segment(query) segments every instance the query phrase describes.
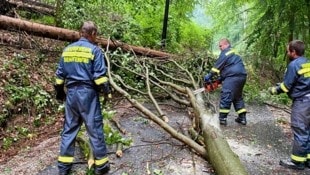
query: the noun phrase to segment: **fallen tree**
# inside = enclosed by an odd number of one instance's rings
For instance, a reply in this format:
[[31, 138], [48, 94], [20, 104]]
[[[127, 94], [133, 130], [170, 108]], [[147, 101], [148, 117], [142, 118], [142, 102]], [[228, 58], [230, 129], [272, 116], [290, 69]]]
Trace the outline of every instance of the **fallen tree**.
[[[70, 42], [75, 41], [79, 39], [79, 32], [71, 30], [40, 24], [20, 19], [18, 19], [2, 15], [0, 15], [0, 29], [11, 30], [17, 30], [24, 31], [30, 34], [37, 36], [45, 37], [64, 41], [68, 41]], [[110, 49], [114, 50], [120, 48], [125, 51], [134, 52], [137, 54], [146, 56], [151, 57], [156, 57], [160, 59], [164, 59], [172, 56], [171, 54], [147, 48], [129, 45], [125, 43], [108, 39], [106, 39], [98, 36], [97, 41], [102, 47], [106, 47], [109, 42]]]
[[[119, 75], [112, 73], [109, 69], [108, 73], [111, 84], [116, 91], [124, 96], [134, 107], [140, 111], [151, 120], [156, 123], [176, 139], [186, 144], [196, 152], [208, 160], [213, 166], [218, 175], [244, 175], [248, 173], [240, 161], [239, 157], [233, 152], [220, 130], [217, 117], [215, 115], [205, 108], [203, 94], [198, 94], [195, 96], [192, 92], [192, 88], [197, 88], [197, 81], [195, 81], [194, 76], [184, 67], [175, 61], [173, 60], [157, 61], [153, 61], [146, 58], [144, 59], [139, 58], [139, 59], [132, 58], [133, 64], [127, 64], [136, 66], [128, 68], [117, 63], [122, 61], [119, 57], [112, 59], [107, 52], [106, 56], [109, 68], [117, 67], [130, 72], [139, 77], [145, 81], [146, 88], [144, 91], [136, 88], [124, 83], [123, 79]], [[193, 128], [203, 133], [204, 145], [201, 145], [186, 135], [179, 132], [169, 125], [162, 117], [163, 115], [158, 106], [157, 102], [152, 95], [157, 93], [161, 90], [168, 93], [171, 99], [188, 107], [193, 108], [194, 116], [192, 124]], [[153, 112], [145, 107], [138, 101], [132, 97], [131, 93], [130, 93], [125, 90], [134, 91], [149, 98], [157, 110], [157, 112]], [[178, 70], [178, 75], [174, 74], [172, 75], [165, 72], [172, 72], [170, 71], [163, 71], [169, 67], [169, 69]], [[153, 65], [158, 70], [163, 70], [161, 71], [154, 71]], [[183, 60], [178, 60], [181, 62], [187, 62]], [[178, 84], [188, 84], [184, 86]], [[169, 120], [169, 115], [165, 117]], [[195, 126], [197, 122], [200, 126]], [[126, 88], [121, 88], [120, 86], [124, 86]], [[109, 64], [111, 59], [112, 65]], [[187, 100], [191, 103], [186, 103]], [[158, 75], [162, 73], [165, 75]], [[134, 70], [140, 70], [137, 72]]]
[[55, 12], [55, 7], [51, 5], [46, 4], [31, 0], [2, 0], [2, 5], [0, 5], [0, 7], [4, 7], [7, 9], [4, 11], [0, 13], [4, 15], [10, 11], [11, 10], [15, 10], [15, 9], [19, 10], [23, 10], [31, 12], [36, 13], [47, 15], [54, 16]]
[[[109, 69], [108, 74], [110, 81], [115, 93], [119, 93], [131, 103], [138, 110], [161, 127], [173, 137], [185, 144], [212, 164], [218, 175], [242, 175], [247, 173], [244, 167], [235, 153], [230, 148], [227, 142], [219, 129], [217, 117], [205, 107], [206, 99], [203, 93], [195, 96], [191, 91], [199, 87], [201, 77], [201, 73], [193, 70], [190, 73], [186, 67], [193, 66], [198, 70], [203, 69], [202, 65], [205, 65], [204, 60], [195, 60], [195, 62], [190, 62], [186, 59], [179, 58], [174, 60], [169, 58], [170, 54], [160, 52], [162, 57], [167, 59], [150, 59], [147, 57], [137, 57], [137, 54], [149, 56], [159, 55], [159, 51], [155, 51], [149, 54], [152, 50], [146, 53], [146, 50], [141, 51], [135, 47], [124, 44], [117, 47], [116, 43], [108, 39], [98, 38], [99, 43], [106, 47], [105, 53]], [[168, 98], [183, 106], [193, 110], [193, 116], [189, 116], [192, 122], [192, 127], [198, 134], [202, 134], [204, 144], [202, 145], [190, 137], [185, 133], [178, 132], [176, 129], [169, 125], [169, 116], [163, 113], [158, 104], [158, 98], [164, 94]], [[78, 32], [29, 22], [8, 17], [0, 16], [0, 28], [8, 29], [12, 28], [22, 30], [46, 37], [59, 37], [63, 40], [74, 40], [78, 39]], [[149, 109], [142, 105], [142, 102], [134, 98], [134, 95], [139, 95], [139, 97], [143, 97], [153, 104], [155, 111]], [[133, 53], [129, 56], [124, 54], [123, 50], [129, 51]], [[122, 50], [118, 50], [114, 48], [121, 48]]]

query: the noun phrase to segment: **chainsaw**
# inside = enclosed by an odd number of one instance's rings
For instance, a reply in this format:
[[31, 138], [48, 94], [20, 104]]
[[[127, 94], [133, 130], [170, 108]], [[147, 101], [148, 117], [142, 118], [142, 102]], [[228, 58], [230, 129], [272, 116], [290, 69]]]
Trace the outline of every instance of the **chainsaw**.
[[211, 92], [217, 89], [221, 84], [222, 83], [218, 80], [214, 80], [214, 81], [205, 82], [204, 87], [194, 90], [193, 93], [195, 95], [199, 93], [207, 91], [205, 92]]

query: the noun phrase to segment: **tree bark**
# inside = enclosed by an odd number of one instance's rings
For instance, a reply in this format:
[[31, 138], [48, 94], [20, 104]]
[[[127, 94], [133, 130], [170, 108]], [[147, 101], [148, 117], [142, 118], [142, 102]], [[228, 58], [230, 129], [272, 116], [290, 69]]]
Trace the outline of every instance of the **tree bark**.
[[[114, 82], [113, 78], [118, 79], [117, 75], [113, 77], [109, 69], [108, 72], [110, 82], [114, 89], [124, 96], [133, 106], [139, 110], [150, 119], [156, 123], [172, 136], [190, 147], [209, 161], [213, 166], [217, 174], [222, 175], [245, 175], [247, 173], [244, 167], [241, 163], [238, 157], [230, 148], [227, 142], [220, 131], [217, 118], [212, 114], [205, 111], [203, 98], [199, 94], [195, 97], [189, 88], [182, 88], [171, 83], [170, 87], [176, 87], [173, 89], [181, 89], [180, 92], [184, 92], [186, 97], [188, 97], [192, 107], [194, 108], [194, 112], [197, 120], [200, 120], [200, 127], [203, 132], [205, 147], [198, 144], [188, 137], [177, 131], [159, 117], [136, 100], [132, 98], [130, 94], [120, 87]], [[39, 24], [3, 16], [1, 14], [0, 19], [0, 28], [11, 29], [11, 28], [25, 31], [33, 34], [66, 41], [73, 41], [79, 39], [79, 33], [75, 31]], [[110, 49], [114, 49], [120, 47], [125, 50], [134, 52], [151, 57], [158, 56], [156, 57], [165, 58], [172, 56], [166, 53], [143, 48], [140, 47], [130, 46], [120, 42], [114, 42], [109, 39], [98, 38], [99, 44], [106, 46]], [[106, 57], [109, 65], [109, 59], [106, 52]], [[162, 80], [157, 82], [164, 84]], [[177, 66], [179, 70], [181, 67]]]
[[[156, 123], [173, 137], [177, 139], [190, 147], [203, 157], [208, 160], [212, 165], [218, 175], [248, 175], [244, 167], [240, 161], [238, 156], [231, 150], [229, 145], [220, 131], [217, 117], [205, 111], [204, 102], [200, 94], [197, 94], [197, 99], [189, 88], [184, 88], [185, 90], [184, 94], [188, 97], [191, 107], [194, 107], [195, 118], [200, 121], [200, 128], [202, 128], [204, 141], [204, 147], [196, 143], [196, 142], [177, 131], [167, 123], [165, 122], [148, 109], [146, 108], [136, 100], [132, 98], [130, 94], [123, 89], [118, 86], [114, 80], [115, 79], [121, 81], [119, 76], [113, 76], [108, 68], [108, 75], [111, 85], [115, 90], [121, 94], [137, 109], [150, 119]], [[110, 69], [110, 64], [109, 57], [106, 52], [107, 64]], [[147, 82], [150, 78], [145, 78]], [[178, 85], [173, 85], [179, 89]], [[146, 74], [148, 73], [146, 70]]]
[[55, 7], [50, 5], [34, 1], [28, 0], [7, 0], [6, 3], [10, 4], [10, 6], [15, 8], [24, 10], [36, 13], [38, 13], [53, 16], [54, 16], [55, 11]]
[[[60, 28], [52, 26], [45, 25], [14, 18], [5, 16], [0, 14], [0, 29], [10, 30], [14, 29], [24, 31], [33, 35], [50, 38], [59, 40], [72, 42], [73, 41], [77, 41], [80, 37], [79, 32], [67, 29]], [[125, 43], [108, 39], [106, 39], [98, 36], [97, 40], [98, 44], [103, 46], [101, 47], [106, 47], [109, 42], [109, 48], [113, 50], [117, 48], [120, 48], [126, 51], [133, 52], [136, 54], [150, 57], [154, 57], [160, 59], [165, 59], [173, 56], [171, 54], [146, 48], [135, 46], [129, 45]]]
[[204, 142], [206, 146], [207, 154], [207, 159], [212, 165], [218, 175], [246, 175], [248, 174], [244, 166], [241, 162], [239, 158], [231, 149], [228, 143], [224, 137], [220, 129], [217, 116], [208, 111], [204, 110], [204, 102], [201, 94], [197, 94], [196, 97], [193, 95], [189, 89], [187, 89], [189, 95], [190, 100], [195, 111], [195, 115], [200, 116], [200, 126], [203, 132]]

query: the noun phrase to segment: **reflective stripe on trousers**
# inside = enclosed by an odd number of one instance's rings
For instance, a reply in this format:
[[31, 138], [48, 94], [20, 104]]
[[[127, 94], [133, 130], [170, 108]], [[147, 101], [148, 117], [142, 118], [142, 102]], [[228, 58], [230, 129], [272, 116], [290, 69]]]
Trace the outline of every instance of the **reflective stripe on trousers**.
[[244, 85], [245, 85], [246, 80], [246, 76], [238, 76], [234, 77], [229, 77], [224, 79], [222, 86], [220, 102], [220, 113], [229, 113], [231, 106], [231, 104], [233, 104], [236, 111], [239, 111], [246, 112], [245, 107], [245, 106], [242, 95]]
[[[92, 88], [85, 86], [75, 86], [67, 89], [67, 97], [65, 107], [65, 118], [63, 130], [61, 136], [60, 154], [58, 164], [59, 170], [65, 170], [72, 165], [68, 162], [62, 160], [69, 160], [68, 158], [74, 157], [75, 147], [75, 139], [82, 124], [84, 121], [93, 151], [95, 159], [100, 161], [107, 160], [106, 154], [107, 150], [104, 138], [103, 127], [103, 118], [101, 114], [100, 104], [99, 99], [98, 93]], [[67, 157], [66, 159], [63, 157]]]
[[296, 161], [302, 162], [306, 160], [307, 157], [310, 153], [310, 98], [306, 99], [294, 100], [292, 105], [291, 122], [291, 126], [293, 133], [294, 136], [293, 145], [291, 158]]

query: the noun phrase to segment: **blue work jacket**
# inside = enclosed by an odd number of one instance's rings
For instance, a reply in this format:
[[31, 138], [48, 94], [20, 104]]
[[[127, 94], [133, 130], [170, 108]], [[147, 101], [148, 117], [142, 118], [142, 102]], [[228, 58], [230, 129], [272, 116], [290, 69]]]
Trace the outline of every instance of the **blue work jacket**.
[[307, 94], [310, 94], [310, 63], [308, 59], [304, 57], [298, 57], [290, 62], [285, 73], [283, 82], [280, 85], [281, 90], [287, 93], [288, 95], [291, 99], [295, 99], [303, 96]]
[[103, 53], [101, 49], [97, 46], [92, 43], [85, 38], [81, 37], [78, 41], [71, 44], [66, 47], [63, 52], [60, 60], [58, 68], [56, 71], [56, 84], [61, 84], [65, 82], [67, 87], [73, 84], [79, 82], [92, 85], [96, 82], [97, 85], [102, 83], [101, 79], [102, 80], [105, 75], [107, 70], [106, 67]]
[[214, 66], [211, 70], [212, 73], [217, 73], [223, 79], [233, 76], [245, 76], [247, 75], [245, 67], [242, 60], [240, 56], [236, 54], [234, 49], [230, 47], [228, 47], [221, 52], [219, 57], [216, 62]]

